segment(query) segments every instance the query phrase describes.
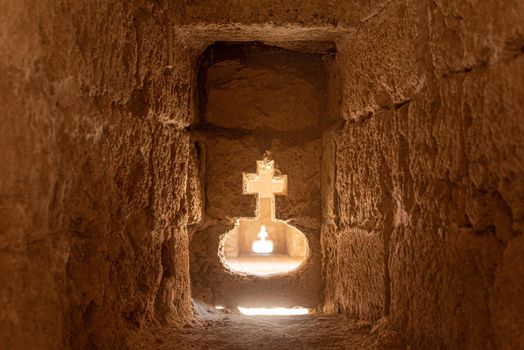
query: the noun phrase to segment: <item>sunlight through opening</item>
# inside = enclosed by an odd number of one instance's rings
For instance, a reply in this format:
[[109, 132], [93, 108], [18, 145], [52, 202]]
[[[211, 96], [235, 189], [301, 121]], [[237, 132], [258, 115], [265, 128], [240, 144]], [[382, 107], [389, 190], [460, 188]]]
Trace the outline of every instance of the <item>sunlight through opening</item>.
[[240, 218], [232, 230], [228, 232], [222, 237], [219, 249], [219, 255], [226, 266], [233, 271], [258, 275], [269, 275], [288, 272], [297, 269], [306, 259], [308, 255], [308, 243], [304, 234], [296, 228], [275, 217], [275, 194], [285, 195], [287, 191], [287, 176], [279, 174], [274, 165], [274, 161], [266, 157], [262, 160], [257, 162], [257, 173], [243, 173], [243, 180], [244, 194], [257, 194], [257, 218]]
[[301, 307], [285, 308], [281, 307], [261, 308], [254, 308], [240, 307], [239, 305], [238, 309], [243, 315], [258, 316], [277, 316], [300, 315], [305, 315], [309, 313], [309, 309]]

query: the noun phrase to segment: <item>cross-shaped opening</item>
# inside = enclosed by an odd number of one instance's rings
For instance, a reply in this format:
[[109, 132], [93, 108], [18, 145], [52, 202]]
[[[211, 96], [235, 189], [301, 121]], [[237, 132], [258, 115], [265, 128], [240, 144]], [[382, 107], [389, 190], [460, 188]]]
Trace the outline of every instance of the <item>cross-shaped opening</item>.
[[243, 173], [243, 194], [257, 194], [257, 210], [255, 218], [240, 218], [233, 229], [225, 234], [219, 249], [219, 253], [225, 265], [232, 271], [259, 275], [267, 275], [287, 272], [298, 268], [308, 255], [308, 245], [305, 237], [299, 230], [280, 220], [275, 218], [275, 195], [285, 195], [287, 191], [287, 175], [275, 175], [275, 163], [265, 156], [264, 160], [257, 161], [257, 173]]

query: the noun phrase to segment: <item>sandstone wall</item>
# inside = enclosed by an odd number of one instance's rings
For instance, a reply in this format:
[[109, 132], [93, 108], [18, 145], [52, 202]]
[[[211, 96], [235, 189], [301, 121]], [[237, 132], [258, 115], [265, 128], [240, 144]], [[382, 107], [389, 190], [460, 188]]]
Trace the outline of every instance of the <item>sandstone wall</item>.
[[182, 322], [191, 315], [189, 291], [187, 221], [198, 219], [199, 199], [195, 167], [191, 163], [191, 143], [184, 129], [191, 118], [190, 88], [194, 53], [179, 45], [173, 28], [167, 21], [168, 4], [116, 1], [81, 2], [56, 0], [34, 2], [0, 1], [1, 52], [0, 57], [0, 164], [0, 340], [2, 347], [11, 349], [108, 348], [122, 345], [129, 330], [138, 331], [149, 321], [157, 321], [170, 314]]
[[[206, 149], [193, 147], [183, 127], [189, 126], [194, 105], [191, 92], [199, 51], [216, 40], [263, 41], [294, 49], [324, 52], [326, 41], [337, 41], [337, 65], [328, 69], [327, 112], [321, 144], [308, 144], [307, 155], [322, 149], [319, 185], [322, 189], [322, 243], [325, 310], [372, 320], [387, 316], [414, 348], [517, 348], [524, 342], [523, 267], [523, 122], [523, 6], [521, 1], [333, 1], [251, 1], [249, 6], [237, 0], [130, 2], [48, 0], [35, 2], [0, 1], [0, 120], [0, 342], [10, 348], [77, 348], [123, 344], [126, 332], [143, 330], [145, 324], [166, 318], [182, 321], [190, 316], [186, 223], [196, 223], [201, 216], [201, 182]], [[296, 159], [305, 146], [290, 147], [275, 141], [276, 162], [282, 167]], [[279, 203], [280, 217], [295, 217], [308, 208]], [[236, 213], [252, 213], [254, 200], [243, 197]], [[210, 148], [219, 153], [236, 142], [223, 137]], [[254, 151], [238, 161], [243, 172], [260, 153]], [[243, 138], [244, 144], [257, 145], [253, 138]], [[189, 50], [177, 42], [197, 48]], [[346, 122], [339, 128], [339, 116]]]
[[524, 249], [522, 234], [524, 193], [524, 147], [522, 110], [524, 106], [523, 7], [521, 2], [393, 1], [375, 16], [364, 21], [357, 31], [337, 44], [342, 86], [341, 113], [346, 121], [344, 127], [325, 140], [336, 148], [335, 179], [327, 191], [334, 188], [338, 222], [336, 227], [325, 225], [322, 238], [325, 250], [326, 310], [343, 310], [353, 316], [375, 319], [387, 316], [415, 348], [515, 349], [524, 343], [523, 263]]

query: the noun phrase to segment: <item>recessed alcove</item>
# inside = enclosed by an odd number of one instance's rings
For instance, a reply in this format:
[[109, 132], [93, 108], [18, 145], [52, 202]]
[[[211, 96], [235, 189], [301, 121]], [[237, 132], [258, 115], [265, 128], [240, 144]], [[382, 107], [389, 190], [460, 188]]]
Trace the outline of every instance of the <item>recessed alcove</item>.
[[[192, 296], [197, 300], [234, 309], [238, 306], [247, 307], [296, 307], [314, 308], [322, 302], [321, 254], [320, 243], [321, 197], [322, 129], [328, 119], [328, 77], [336, 50], [333, 42], [283, 42], [268, 43], [258, 42], [218, 42], [209, 46], [201, 56], [198, 67], [198, 120], [191, 129], [201, 152], [206, 207], [202, 223], [194, 229], [190, 245]], [[261, 168], [270, 165], [275, 187], [283, 180], [283, 187], [274, 190], [271, 195], [259, 194], [265, 190], [250, 188], [248, 182], [260, 176]], [[256, 252], [256, 241], [261, 246], [271, 245], [271, 253], [263, 249]]]

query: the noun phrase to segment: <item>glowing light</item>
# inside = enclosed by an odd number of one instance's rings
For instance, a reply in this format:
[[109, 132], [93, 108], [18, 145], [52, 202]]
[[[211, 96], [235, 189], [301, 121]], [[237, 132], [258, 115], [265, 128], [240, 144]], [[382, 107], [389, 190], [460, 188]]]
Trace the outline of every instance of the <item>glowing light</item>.
[[247, 308], [238, 306], [238, 310], [245, 315], [255, 316], [259, 315], [268, 316], [278, 316], [299, 315], [305, 315], [309, 313], [309, 309], [301, 307], [285, 308], [281, 307], [261, 308]]
[[281, 175], [279, 171], [275, 171], [275, 165], [268, 155], [262, 160], [257, 162], [257, 173], [243, 173], [242, 189], [244, 194], [257, 194], [257, 205], [256, 218], [238, 218], [233, 228], [221, 238], [218, 254], [228, 272], [235, 273], [244, 273], [264, 276], [285, 273], [298, 269], [309, 256], [308, 242], [306, 237], [301, 231], [276, 217], [275, 212], [275, 195], [285, 195], [287, 191], [287, 175]]
[[215, 308], [215, 309], [220, 310], [225, 309], [225, 307], [220, 305], [216, 305]]
[[266, 230], [266, 226], [265, 225], [261, 225], [260, 230], [257, 236], [258, 240], [253, 241], [252, 246], [252, 250], [254, 253], [263, 254], [268, 254], [273, 252], [273, 243], [271, 240], [267, 240], [268, 234]]
[[287, 272], [296, 269], [301, 265], [303, 258], [294, 258], [281, 254], [271, 254], [269, 255], [257, 254], [247, 255], [240, 256], [236, 259], [232, 259], [226, 262], [228, 266], [235, 271], [250, 273], [256, 275], [268, 275]]

